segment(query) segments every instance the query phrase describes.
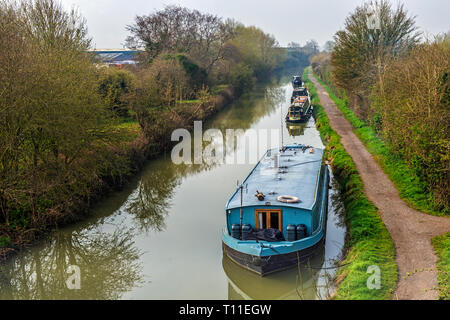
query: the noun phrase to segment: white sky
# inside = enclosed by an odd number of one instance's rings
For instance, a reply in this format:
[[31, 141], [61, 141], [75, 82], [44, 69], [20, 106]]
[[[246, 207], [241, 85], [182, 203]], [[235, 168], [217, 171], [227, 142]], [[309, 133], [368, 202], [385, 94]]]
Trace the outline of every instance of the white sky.
[[[90, 35], [96, 48], [121, 48], [128, 33], [125, 29], [126, 25], [133, 23], [136, 15], [146, 15], [169, 4], [177, 4], [204, 12], [213, 13], [225, 18], [233, 18], [247, 25], [254, 25], [275, 36], [279, 43], [283, 46], [292, 41], [303, 44], [310, 39], [316, 39], [322, 46], [327, 40], [331, 40], [334, 33], [343, 26], [346, 16], [364, 1], [359, 0], [229, 0], [70, 0], [60, 0], [68, 8], [75, 6], [87, 20]], [[450, 0], [402, 0], [410, 14], [417, 16], [416, 22], [423, 32], [430, 35], [450, 31]], [[392, 4], [396, 5], [398, 1], [394, 0]]]

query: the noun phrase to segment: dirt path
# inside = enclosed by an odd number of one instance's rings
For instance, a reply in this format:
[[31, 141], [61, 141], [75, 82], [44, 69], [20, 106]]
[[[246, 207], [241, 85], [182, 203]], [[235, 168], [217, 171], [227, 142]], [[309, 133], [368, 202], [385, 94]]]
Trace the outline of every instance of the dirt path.
[[[329, 118], [331, 127], [342, 137], [341, 141], [346, 151], [350, 154], [363, 181], [366, 194], [379, 210], [382, 218], [393, 239], [396, 251], [396, 262], [398, 266], [400, 278], [393, 299], [438, 299], [438, 290], [430, 290], [437, 285], [436, 258], [431, 243], [431, 238], [446, 232], [450, 232], [450, 218], [432, 216], [422, 213], [407, 206], [400, 198], [396, 188], [353, 132], [353, 127], [338, 109], [325, 90], [313, 76], [310, 69], [309, 77], [317, 88], [319, 98]], [[413, 274], [406, 277], [407, 271]]]

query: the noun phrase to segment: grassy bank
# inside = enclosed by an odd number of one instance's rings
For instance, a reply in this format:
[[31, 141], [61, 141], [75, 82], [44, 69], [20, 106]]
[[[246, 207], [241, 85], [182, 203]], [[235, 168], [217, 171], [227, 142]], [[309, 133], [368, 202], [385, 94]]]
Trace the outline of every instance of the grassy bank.
[[[380, 217], [377, 209], [367, 198], [364, 193], [362, 180], [359, 176], [353, 161], [341, 144], [339, 135], [330, 127], [328, 118], [321, 105], [315, 87], [308, 78], [308, 68], [302, 76], [310, 92], [313, 104], [315, 108], [316, 125], [323, 139], [326, 143], [326, 157], [330, 162], [344, 198], [344, 203], [346, 211], [347, 239], [345, 247], [346, 251], [346, 257], [337, 275], [337, 291], [334, 299], [390, 299], [396, 287], [398, 276], [397, 267], [395, 261], [395, 252], [393, 242], [390, 235]], [[367, 282], [371, 274], [367, 273], [369, 266], [379, 266], [381, 273], [381, 288], [370, 290], [367, 286]]]
[[331, 88], [324, 83], [316, 74], [315, 77], [327, 91], [330, 97], [335, 103], [340, 111], [344, 114], [345, 118], [352, 124], [355, 133], [387, 175], [394, 184], [399, 192], [400, 197], [411, 206], [423, 212], [438, 216], [450, 215], [449, 210], [437, 211], [432, 195], [427, 188], [424, 182], [421, 181], [405, 163], [401, 158], [389, 149], [370, 126], [356, 116], [356, 114], [349, 108], [345, 102], [336, 96]]
[[450, 300], [450, 233], [447, 233], [436, 237], [432, 239], [432, 244], [434, 248], [436, 256], [438, 257], [437, 265], [438, 273], [439, 299], [444, 300]]

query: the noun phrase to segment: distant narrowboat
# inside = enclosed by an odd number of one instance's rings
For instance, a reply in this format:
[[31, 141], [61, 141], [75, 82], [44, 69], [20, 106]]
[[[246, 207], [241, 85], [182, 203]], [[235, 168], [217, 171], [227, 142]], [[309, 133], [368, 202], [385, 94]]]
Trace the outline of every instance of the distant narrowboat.
[[293, 76], [293, 78], [292, 83], [294, 88], [299, 87], [301, 87], [303, 84], [302, 80], [300, 76]]
[[304, 88], [295, 89], [292, 95], [292, 103], [288, 110], [286, 117], [286, 121], [294, 123], [307, 121], [312, 113], [312, 108], [308, 91]]
[[305, 122], [308, 120], [312, 113], [312, 107], [308, 104], [304, 103], [299, 105], [299, 106], [294, 104], [289, 107], [288, 112], [286, 116], [286, 122], [294, 123]]
[[322, 245], [324, 240], [328, 203], [329, 175], [328, 166], [323, 164], [323, 150], [302, 145], [295, 144], [276, 149], [268, 150], [226, 204], [226, 225], [222, 233], [223, 251], [232, 260], [243, 267], [263, 276], [275, 272], [294, 267], [308, 258]]
[[291, 104], [298, 98], [307, 98], [309, 97], [309, 93], [307, 89], [305, 87], [295, 88], [294, 90], [291, 97]]

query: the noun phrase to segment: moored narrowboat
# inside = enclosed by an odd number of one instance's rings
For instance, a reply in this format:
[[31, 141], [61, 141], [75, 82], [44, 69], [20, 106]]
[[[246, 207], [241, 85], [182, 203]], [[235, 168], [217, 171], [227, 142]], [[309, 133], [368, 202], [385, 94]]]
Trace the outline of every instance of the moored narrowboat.
[[310, 98], [307, 89], [302, 87], [294, 90], [291, 99], [292, 103], [288, 110], [286, 117], [287, 122], [295, 123], [307, 121], [312, 113], [312, 107], [310, 102]]
[[275, 272], [294, 267], [312, 255], [323, 244], [324, 238], [328, 204], [329, 175], [328, 166], [323, 164], [323, 149], [296, 144], [292, 144], [279, 149], [270, 149], [266, 153], [235, 192], [226, 204], [226, 225], [222, 233], [223, 250], [228, 257], [239, 265], [263, 276]]
[[294, 88], [299, 87], [301, 87], [303, 84], [302, 80], [300, 76], [293, 76], [293, 78], [292, 83]]
[[304, 87], [294, 88], [291, 98], [291, 105], [297, 99], [301, 99], [303, 96], [303, 99], [305, 99], [309, 98], [309, 94], [308, 90]]
[[308, 104], [304, 103], [299, 105], [295, 105], [295, 104], [290, 106], [286, 115], [286, 122], [295, 123], [305, 122], [308, 120], [312, 113], [312, 107]]

